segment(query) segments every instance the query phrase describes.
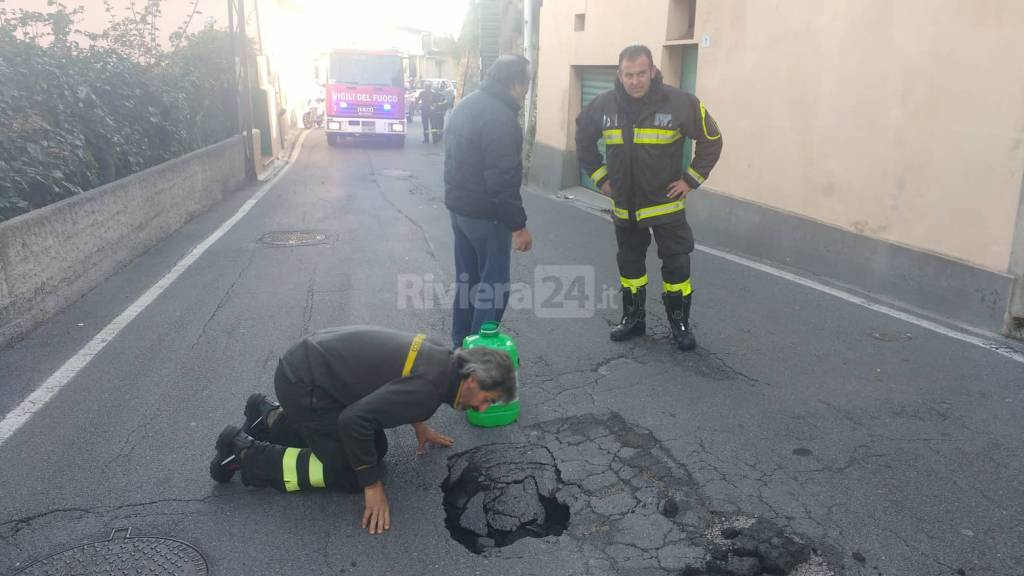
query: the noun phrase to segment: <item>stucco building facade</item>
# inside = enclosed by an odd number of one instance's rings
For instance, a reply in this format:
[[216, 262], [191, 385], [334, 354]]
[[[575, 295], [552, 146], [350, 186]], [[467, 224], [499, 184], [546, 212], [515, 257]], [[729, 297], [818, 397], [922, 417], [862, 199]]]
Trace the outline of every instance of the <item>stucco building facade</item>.
[[619, 49], [637, 41], [650, 47], [667, 82], [695, 92], [714, 115], [724, 134], [725, 152], [713, 174], [687, 205], [700, 242], [783, 263], [971, 326], [1011, 333], [1024, 319], [1024, 215], [1021, 196], [1024, 167], [1024, 40], [1016, 24], [1024, 20], [1024, 4], [997, 0], [774, 0], [545, 0], [540, 10], [540, 50], [537, 92], [537, 126], [529, 178], [532, 185], [551, 191], [587, 183], [575, 166], [574, 121], [583, 104], [612, 82]]

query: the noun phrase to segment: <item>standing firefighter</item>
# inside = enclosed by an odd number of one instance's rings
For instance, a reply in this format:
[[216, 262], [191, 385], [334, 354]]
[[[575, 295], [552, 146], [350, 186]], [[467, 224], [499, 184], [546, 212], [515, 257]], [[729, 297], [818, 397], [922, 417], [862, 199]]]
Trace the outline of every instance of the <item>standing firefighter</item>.
[[[675, 344], [681, 350], [693, 350], [697, 345], [689, 323], [692, 292], [690, 277], [690, 254], [694, 248], [693, 234], [685, 215], [685, 198], [688, 192], [700, 186], [710, 174], [721, 153], [722, 137], [717, 125], [702, 103], [694, 95], [664, 84], [660, 72], [654, 67], [650, 49], [641, 45], [632, 45], [620, 52], [618, 75], [614, 89], [599, 95], [577, 117], [576, 142], [580, 166], [613, 201], [613, 218], [618, 249], [617, 260], [622, 288], [623, 313], [621, 321], [611, 332], [611, 340], [620, 341], [644, 334], [647, 275], [645, 262], [653, 231], [662, 265], [663, 299]], [[696, 142], [695, 156], [689, 168], [683, 173], [684, 140], [687, 136]], [[606, 147], [607, 162], [603, 159], [597, 145], [603, 136]]]
[[380, 463], [389, 447], [383, 430], [411, 423], [418, 439], [418, 454], [429, 444], [448, 447], [455, 441], [434, 431], [424, 423], [444, 403], [456, 409], [486, 410], [493, 402], [515, 398], [515, 374], [508, 354], [485, 347], [454, 351], [421, 335], [409, 334], [376, 327], [356, 326], [317, 331], [288, 350], [278, 363], [273, 383], [280, 405], [257, 392], [246, 401], [244, 428], [228, 426], [219, 434], [209, 472], [216, 482], [228, 482], [239, 469], [244, 485], [272, 488], [285, 492], [324, 488], [364, 494], [365, 504], [362, 525], [371, 533], [380, 533], [390, 528], [390, 512], [383, 486]]
[[428, 82], [424, 86], [423, 90], [417, 98], [417, 104], [419, 105], [421, 113], [421, 120], [423, 127], [423, 143], [429, 143], [432, 139], [435, 144], [440, 140], [440, 128], [439, 123], [443, 125], [443, 110], [440, 123], [437, 121], [437, 108], [443, 108], [444, 96], [440, 93], [434, 91], [432, 84]]

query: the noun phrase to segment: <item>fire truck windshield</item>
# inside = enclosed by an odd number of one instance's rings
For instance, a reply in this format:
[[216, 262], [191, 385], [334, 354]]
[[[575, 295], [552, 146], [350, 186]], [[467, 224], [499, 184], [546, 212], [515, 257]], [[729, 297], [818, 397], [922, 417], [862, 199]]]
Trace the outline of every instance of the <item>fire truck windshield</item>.
[[331, 54], [330, 61], [330, 84], [349, 84], [369, 86], [387, 86], [397, 88], [404, 88], [402, 59], [396, 55], [382, 55], [336, 52]]

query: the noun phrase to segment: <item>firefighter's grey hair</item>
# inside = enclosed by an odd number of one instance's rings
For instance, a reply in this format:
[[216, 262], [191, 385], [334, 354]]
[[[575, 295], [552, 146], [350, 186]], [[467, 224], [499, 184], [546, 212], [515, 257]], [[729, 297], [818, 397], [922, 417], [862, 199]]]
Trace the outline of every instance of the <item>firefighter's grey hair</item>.
[[516, 397], [517, 386], [515, 369], [510, 357], [506, 352], [486, 347], [478, 347], [467, 349], [459, 349], [454, 352], [460, 378], [463, 379], [471, 375], [475, 375], [480, 389], [484, 391], [500, 391], [501, 401], [510, 401]]
[[528, 59], [520, 55], [503, 55], [496, 60], [487, 71], [486, 80], [495, 84], [509, 91], [515, 85], [528, 85], [530, 82], [530, 63]]

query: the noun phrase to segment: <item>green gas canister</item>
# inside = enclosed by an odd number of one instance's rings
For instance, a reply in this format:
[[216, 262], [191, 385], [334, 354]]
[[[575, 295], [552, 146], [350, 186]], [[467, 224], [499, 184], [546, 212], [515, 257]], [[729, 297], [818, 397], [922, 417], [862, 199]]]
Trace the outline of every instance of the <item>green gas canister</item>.
[[[491, 321], [483, 323], [478, 334], [471, 334], [464, 339], [462, 348], [467, 349], [478, 347], [488, 347], [506, 352], [511, 358], [518, 382], [519, 357], [514, 339], [499, 331], [499, 323]], [[467, 420], [473, 425], [481, 427], [496, 427], [511, 424], [517, 420], [520, 412], [520, 403], [518, 398], [506, 403], [495, 403], [482, 412], [471, 409], [467, 410]]]

